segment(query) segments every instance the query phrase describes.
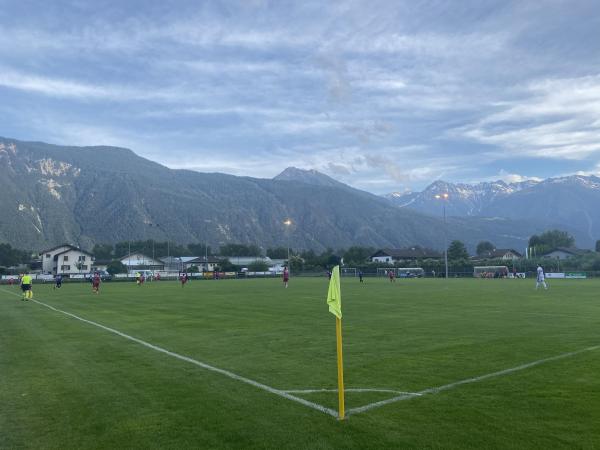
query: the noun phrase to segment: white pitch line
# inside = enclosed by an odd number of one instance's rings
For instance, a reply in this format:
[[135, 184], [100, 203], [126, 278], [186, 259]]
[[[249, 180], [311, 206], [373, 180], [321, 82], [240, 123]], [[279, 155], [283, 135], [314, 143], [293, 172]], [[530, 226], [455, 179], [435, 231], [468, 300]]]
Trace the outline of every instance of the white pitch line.
[[[587, 352], [594, 351], [600, 349], [600, 345], [596, 345], [576, 351], [570, 352], [524, 364], [511, 368], [487, 374], [458, 381], [437, 387], [430, 388], [420, 391], [416, 394], [421, 396], [436, 393], [454, 388], [464, 384], [474, 383], [488, 379], [505, 375], [520, 371], [539, 365], [550, 362], [575, 356]], [[405, 395], [407, 394], [376, 402], [360, 407], [349, 409], [347, 415], [351, 415], [364, 412], [368, 410], [415, 397], [415, 395]]]
[[[419, 396], [423, 394], [411, 392], [407, 392], [391, 389], [369, 388], [345, 388], [343, 392], [374, 392], [387, 393], [404, 394], [408, 395]], [[284, 390], [282, 391], [288, 393], [305, 394], [325, 392], [338, 392], [338, 389], [308, 389], [298, 390], [294, 389], [290, 390]]]
[[[297, 397], [286, 392], [242, 376], [236, 374], [227, 370], [221, 369], [194, 359], [165, 349], [129, 335], [117, 330], [89, 320], [39, 301], [31, 299], [31, 301], [54, 311], [65, 315], [97, 327], [156, 351], [195, 365], [207, 370], [212, 371], [241, 382], [309, 407], [337, 418], [339, 413], [334, 410], [313, 402]], [[3, 291], [21, 298], [20, 295], [0, 288]]]

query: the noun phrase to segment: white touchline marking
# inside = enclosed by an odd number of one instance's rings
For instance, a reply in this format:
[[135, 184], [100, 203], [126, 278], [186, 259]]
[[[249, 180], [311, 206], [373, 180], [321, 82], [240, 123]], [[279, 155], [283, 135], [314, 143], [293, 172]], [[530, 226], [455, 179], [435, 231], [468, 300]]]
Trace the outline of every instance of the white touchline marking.
[[[29, 299], [33, 302], [54, 311], [105, 330], [146, 347], [200, 367], [220, 374], [232, 379], [248, 384], [263, 390], [309, 407], [332, 416], [338, 419], [338, 412], [334, 410], [313, 402], [297, 397], [286, 392], [236, 374], [227, 370], [221, 369], [191, 358], [165, 349], [129, 335], [114, 329], [59, 309], [37, 300]], [[21, 295], [0, 288], [0, 290], [19, 297]]]
[[[474, 383], [488, 379], [505, 375], [530, 368], [535, 366], [554, 361], [575, 356], [587, 352], [594, 351], [600, 349], [600, 345], [596, 345], [579, 350], [558, 355], [524, 364], [511, 368], [458, 381], [441, 386], [426, 389], [415, 393], [422, 396], [428, 394], [432, 394], [451, 389], [464, 384]], [[404, 394], [392, 398], [376, 402], [360, 407], [349, 409], [347, 415], [351, 415], [364, 412], [368, 410], [415, 397], [415, 395], [410, 395]]]
[[[236, 374], [170, 351], [95, 322], [88, 320], [33, 299], [31, 301], [55, 311], [100, 328], [162, 353], [234, 379], [290, 400], [294, 401], [332, 416], [338, 419], [338, 412], [319, 404], [291, 395], [291, 393], [337, 392], [337, 389], [304, 390], [280, 390]], [[515, 367], [458, 381], [437, 387], [430, 388], [417, 392], [402, 393], [399, 391], [383, 389], [364, 389], [356, 388], [355, 392], [393, 392], [401, 394], [392, 398], [372, 403], [364, 406], [348, 409], [345, 416], [357, 414], [389, 404], [451, 389], [464, 384], [473, 383], [523, 370], [549, 362], [571, 357], [583, 353], [600, 349], [600, 344], [590, 347], [523, 364]], [[20, 297], [19, 294], [0, 288], [4, 292]], [[350, 392], [352, 388], [345, 390]]]
[[[374, 392], [387, 393], [404, 394], [408, 395], [419, 396], [423, 394], [411, 392], [407, 392], [391, 389], [369, 388], [345, 388], [343, 392]], [[305, 393], [307, 394], [325, 392], [338, 392], [338, 389], [328, 389], [324, 388], [322, 389], [299, 389], [283, 390], [283, 392], [290, 393], [294, 393], [301, 394]]]

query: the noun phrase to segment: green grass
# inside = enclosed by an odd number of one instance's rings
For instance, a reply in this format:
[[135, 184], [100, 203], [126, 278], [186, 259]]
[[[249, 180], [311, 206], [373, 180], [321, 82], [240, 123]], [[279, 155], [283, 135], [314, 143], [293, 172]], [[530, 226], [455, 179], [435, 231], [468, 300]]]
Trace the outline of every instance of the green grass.
[[[600, 448], [600, 349], [549, 362], [517, 372], [382, 406], [341, 421], [308, 407], [152, 350], [102, 329], [13, 296], [18, 290], [0, 286], [0, 448], [478, 448]], [[380, 388], [416, 392], [600, 344], [600, 280], [551, 280], [550, 291], [534, 291], [533, 280], [399, 280], [393, 285], [383, 279], [369, 279], [362, 285], [352, 278], [342, 279], [345, 379], [347, 388]], [[105, 283], [96, 297], [87, 284], [65, 284], [60, 292], [39, 284], [34, 287], [35, 299], [156, 345], [279, 389], [336, 389], [335, 322], [325, 303], [327, 279], [295, 278], [286, 291], [279, 280], [193, 281], [183, 289], [173, 282], [150, 283], [140, 288], [131, 283]], [[346, 397], [347, 409], [389, 398], [395, 394], [349, 392]], [[306, 399], [336, 410], [338, 397], [334, 391], [300, 395]]]

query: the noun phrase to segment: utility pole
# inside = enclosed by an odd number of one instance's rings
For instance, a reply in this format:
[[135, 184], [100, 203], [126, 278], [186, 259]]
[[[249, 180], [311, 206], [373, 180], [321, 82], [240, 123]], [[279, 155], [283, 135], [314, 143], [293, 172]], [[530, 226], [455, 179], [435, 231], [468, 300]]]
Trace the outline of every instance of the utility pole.
[[446, 210], [446, 203], [449, 197], [449, 193], [445, 193], [441, 194], [436, 194], [435, 197], [437, 199], [441, 199], [442, 201], [443, 218], [444, 228], [444, 249], [445, 271], [445, 278], [448, 279], [448, 256], [447, 254], [448, 250], [447, 233]]

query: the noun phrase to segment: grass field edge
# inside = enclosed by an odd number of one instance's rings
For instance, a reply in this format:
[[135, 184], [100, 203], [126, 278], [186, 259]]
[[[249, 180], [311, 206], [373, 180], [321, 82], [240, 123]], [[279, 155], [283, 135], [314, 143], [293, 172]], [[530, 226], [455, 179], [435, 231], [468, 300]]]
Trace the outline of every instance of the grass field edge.
[[[179, 354], [134, 337], [120, 331], [60, 309], [35, 299], [30, 299], [30, 301], [51, 310], [75, 319], [102, 329], [143, 346], [172, 357], [195, 365], [209, 371], [217, 373], [229, 378], [252, 386], [267, 392], [298, 403], [334, 417], [338, 419], [338, 412], [334, 410], [291, 394], [285, 391], [277, 389], [267, 385], [224, 369], [219, 368], [184, 355]], [[0, 287], [0, 291], [19, 297], [20, 295]]]

